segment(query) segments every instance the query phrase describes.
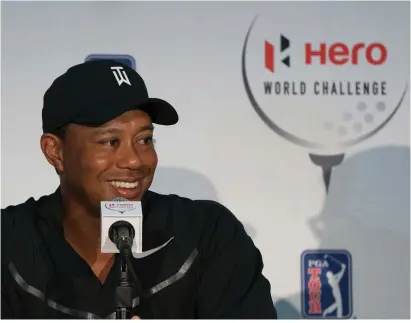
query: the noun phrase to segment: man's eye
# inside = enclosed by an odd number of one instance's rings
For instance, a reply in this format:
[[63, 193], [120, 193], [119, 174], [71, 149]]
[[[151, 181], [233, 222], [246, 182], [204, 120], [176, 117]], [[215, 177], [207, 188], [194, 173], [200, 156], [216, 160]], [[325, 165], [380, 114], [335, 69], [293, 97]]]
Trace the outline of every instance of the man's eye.
[[116, 146], [117, 144], [118, 146], [119, 140], [115, 139], [110, 139], [112, 140], [108, 140], [102, 141], [102, 144], [112, 147]]
[[145, 145], [149, 145], [153, 143], [154, 141], [153, 137], [148, 137], [143, 139], [142, 139], [137, 142], [140, 144]]

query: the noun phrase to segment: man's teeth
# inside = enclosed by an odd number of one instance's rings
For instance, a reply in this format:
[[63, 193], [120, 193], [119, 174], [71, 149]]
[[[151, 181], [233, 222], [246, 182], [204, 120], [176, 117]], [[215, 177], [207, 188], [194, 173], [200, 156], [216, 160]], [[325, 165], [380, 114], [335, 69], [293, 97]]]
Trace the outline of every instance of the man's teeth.
[[138, 186], [138, 182], [131, 183], [127, 182], [111, 181], [112, 182], [108, 182], [112, 185], [117, 187], [126, 188], [134, 188]]

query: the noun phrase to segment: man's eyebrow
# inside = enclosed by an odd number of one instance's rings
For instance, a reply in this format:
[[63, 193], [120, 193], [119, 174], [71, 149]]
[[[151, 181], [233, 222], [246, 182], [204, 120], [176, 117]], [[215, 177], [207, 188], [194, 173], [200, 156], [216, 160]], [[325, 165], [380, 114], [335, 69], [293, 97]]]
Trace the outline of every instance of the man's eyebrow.
[[151, 124], [149, 125], [142, 126], [139, 130], [139, 132], [144, 131], [148, 131], [146, 130], [150, 131], [154, 131], [154, 125]]
[[102, 135], [110, 133], [110, 134], [121, 133], [122, 131], [121, 129], [113, 128], [106, 128], [102, 129], [97, 129], [93, 131], [93, 134], [100, 135]]
[[[123, 130], [118, 128], [114, 128], [110, 127], [112, 128], [97, 129], [92, 132], [96, 135], [112, 134], [121, 133], [123, 132]], [[138, 128], [138, 132], [147, 131], [154, 131], [154, 127], [151, 123], [150, 125], [145, 125]]]

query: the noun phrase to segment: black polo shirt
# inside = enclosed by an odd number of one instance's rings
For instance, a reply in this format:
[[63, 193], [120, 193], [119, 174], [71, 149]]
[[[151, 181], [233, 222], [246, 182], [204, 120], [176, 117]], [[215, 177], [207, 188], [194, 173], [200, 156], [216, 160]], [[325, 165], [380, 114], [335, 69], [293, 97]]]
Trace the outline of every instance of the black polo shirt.
[[[242, 225], [229, 210], [217, 202], [186, 199], [175, 195], [162, 195], [148, 191], [142, 202], [143, 212], [143, 252], [165, 244], [163, 248], [143, 258], [132, 258], [133, 269], [142, 283], [143, 295], [133, 294], [133, 313], [144, 319], [172, 319], [197, 318], [202, 319], [225, 318], [276, 318], [276, 312], [270, 294], [270, 284], [262, 274], [263, 263], [260, 253], [244, 230]], [[115, 318], [115, 291], [120, 265], [118, 256], [105, 282], [101, 284], [88, 265], [65, 240], [62, 222], [60, 188], [54, 193], [36, 200], [32, 198], [17, 206], [10, 206], [2, 210], [1, 218], [2, 278], [2, 318], [37, 319], [85, 319]]]

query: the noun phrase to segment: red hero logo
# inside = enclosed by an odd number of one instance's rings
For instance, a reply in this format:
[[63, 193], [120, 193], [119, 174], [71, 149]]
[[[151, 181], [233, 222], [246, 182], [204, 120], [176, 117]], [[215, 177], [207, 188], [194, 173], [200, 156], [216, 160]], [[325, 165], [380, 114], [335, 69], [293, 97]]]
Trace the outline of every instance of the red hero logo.
[[357, 65], [360, 59], [364, 58], [369, 64], [376, 66], [384, 64], [386, 62], [388, 53], [387, 48], [381, 43], [376, 42], [368, 44], [364, 43], [357, 43], [352, 46], [349, 46], [341, 42], [337, 42], [330, 45], [325, 43], [321, 43], [315, 47], [312, 43], [305, 43], [305, 65], [311, 65], [317, 61], [321, 65], [333, 64], [334, 65], [344, 65], [346, 64]]

